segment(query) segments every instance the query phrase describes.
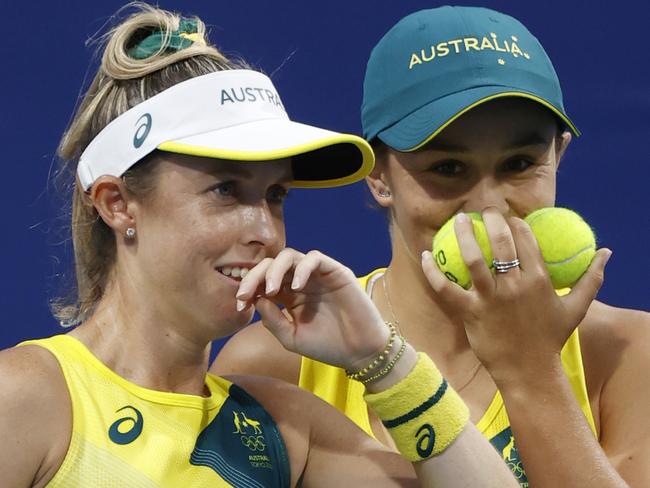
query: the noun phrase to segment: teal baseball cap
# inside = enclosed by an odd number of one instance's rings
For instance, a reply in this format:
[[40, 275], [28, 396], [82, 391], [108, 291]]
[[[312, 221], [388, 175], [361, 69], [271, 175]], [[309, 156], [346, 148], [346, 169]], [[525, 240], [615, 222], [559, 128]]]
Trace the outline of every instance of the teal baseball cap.
[[486, 8], [445, 6], [416, 12], [402, 19], [384, 35], [372, 51], [368, 62], [364, 83], [362, 110], [362, 122], [364, 137], [369, 141], [378, 138], [387, 145], [399, 151], [414, 151], [424, 145], [460, 116], [480, 104], [499, 97], [522, 97], [536, 101], [552, 111], [575, 136], [581, 135], [564, 110], [561, 87], [552, 63], [538, 40], [517, 20], [510, 16]]

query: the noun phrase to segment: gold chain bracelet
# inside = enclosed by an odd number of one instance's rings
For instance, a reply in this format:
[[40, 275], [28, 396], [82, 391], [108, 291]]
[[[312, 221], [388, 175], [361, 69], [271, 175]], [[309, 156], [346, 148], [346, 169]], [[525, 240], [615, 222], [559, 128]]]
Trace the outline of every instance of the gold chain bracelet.
[[345, 372], [347, 377], [353, 380], [361, 381], [365, 377], [374, 369], [380, 366], [388, 357], [392, 350], [395, 339], [397, 336], [396, 326], [391, 322], [385, 322], [390, 332], [388, 343], [383, 351], [376, 356], [370, 364], [357, 372], [353, 372], [346, 369]]
[[401, 346], [397, 353], [389, 363], [383, 368], [375, 374], [369, 377], [359, 380], [364, 385], [382, 378], [388, 374], [399, 360], [403, 354], [406, 348], [406, 341], [404, 337], [400, 335], [398, 337], [402, 342]]

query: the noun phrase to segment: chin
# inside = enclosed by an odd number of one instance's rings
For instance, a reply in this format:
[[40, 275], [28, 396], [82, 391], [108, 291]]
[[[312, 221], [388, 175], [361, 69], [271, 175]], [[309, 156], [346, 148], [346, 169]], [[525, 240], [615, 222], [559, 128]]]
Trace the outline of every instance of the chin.
[[255, 311], [253, 307], [244, 311], [238, 312], [233, 308], [232, 314], [221, 314], [221, 318], [215, 323], [213, 323], [213, 328], [217, 335], [216, 339], [231, 335], [242, 329], [252, 321]]

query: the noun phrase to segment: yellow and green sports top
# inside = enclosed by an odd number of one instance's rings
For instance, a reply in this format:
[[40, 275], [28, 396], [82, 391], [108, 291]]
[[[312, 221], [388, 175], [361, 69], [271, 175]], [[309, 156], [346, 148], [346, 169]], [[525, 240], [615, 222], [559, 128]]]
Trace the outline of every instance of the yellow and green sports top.
[[59, 362], [70, 394], [72, 406], [72, 434], [67, 453], [59, 469], [47, 487], [52, 488], [88, 487], [99, 488], [194, 488], [241, 487], [252, 488], [287, 487], [290, 483], [289, 461], [283, 440], [274, 421], [258, 402], [241, 388], [222, 378], [207, 374], [205, 383], [211, 394], [206, 397], [157, 391], [141, 387], [122, 378], [97, 359], [80, 341], [68, 335], [58, 335], [45, 339], [24, 342], [42, 347], [51, 352]]
[[[370, 435], [374, 437], [369, 420], [368, 409], [363, 397], [365, 389], [360, 382], [349, 380], [343, 370], [303, 357], [300, 371], [299, 386], [312, 392], [335, 407], [346, 415]], [[502, 455], [523, 488], [528, 488], [528, 482], [518, 452], [502, 397], [497, 391], [491, 403], [476, 426]], [[595, 436], [596, 431], [593, 417], [588, 398], [580, 348], [579, 334], [576, 328], [562, 350], [561, 355], [563, 366], [577, 400]], [[379, 269], [358, 280], [369, 295], [375, 282], [382, 274], [385, 269]]]

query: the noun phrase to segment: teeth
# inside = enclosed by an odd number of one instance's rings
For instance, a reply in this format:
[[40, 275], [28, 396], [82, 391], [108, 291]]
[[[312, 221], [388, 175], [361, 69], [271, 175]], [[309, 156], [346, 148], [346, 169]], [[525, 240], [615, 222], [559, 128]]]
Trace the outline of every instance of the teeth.
[[249, 269], [245, 268], [225, 266], [225, 267], [219, 269], [220, 272], [225, 275], [234, 278], [241, 278], [245, 277], [249, 273]]

